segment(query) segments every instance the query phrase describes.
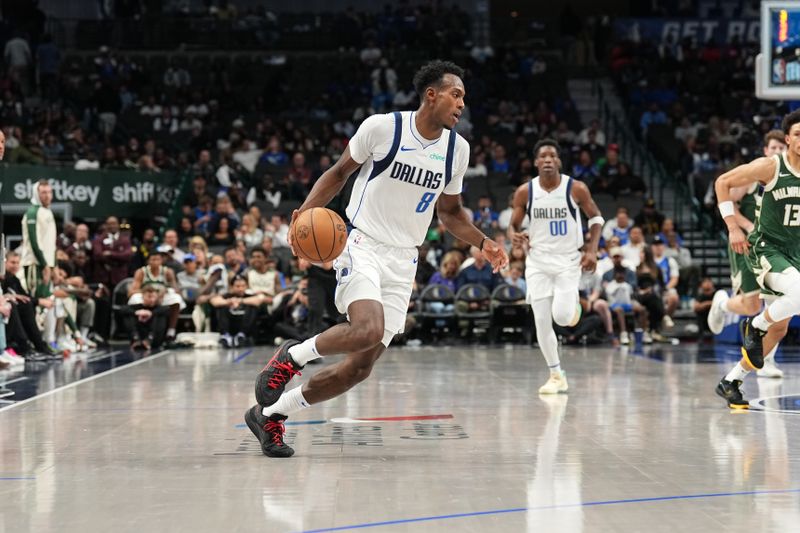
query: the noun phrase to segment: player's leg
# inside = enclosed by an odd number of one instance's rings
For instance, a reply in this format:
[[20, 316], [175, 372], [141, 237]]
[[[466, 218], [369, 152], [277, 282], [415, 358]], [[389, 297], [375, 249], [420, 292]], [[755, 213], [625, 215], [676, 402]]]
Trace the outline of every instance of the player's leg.
[[[375, 286], [373, 299], [358, 299], [347, 307], [348, 321], [334, 326], [301, 343], [290, 339], [281, 345], [256, 379], [256, 398], [259, 405], [268, 406], [278, 401], [288, 382], [311, 360], [324, 355], [347, 353], [359, 353], [369, 350], [379, 344], [384, 334], [384, 311], [380, 296], [380, 292]], [[366, 295], [370, 289], [371, 282], [364, 280], [360, 282], [351, 280], [350, 284], [359, 283], [364, 290], [359, 292]]]
[[535, 299], [531, 304], [536, 330], [537, 342], [550, 370], [550, 376], [548, 380], [539, 390], [540, 394], [558, 393], [567, 390], [566, 378], [560, 364], [557, 337], [553, 328], [552, 297], [547, 297]]
[[779, 378], [783, 377], [783, 371], [777, 367], [775, 360], [775, 355], [780, 343], [786, 335], [791, 317], [779, 322], [772, 326], [764, 337], [763, 341], [765, 354], [763, 367], [756, 372], [759, 377], [775, 378]]
[[578, 287], [580, 282], [580, 277], [581, 273], [580, 269], [568, 269], [554, 276], [553, 286], [552, 316], [556, 324], [563, 327], [573, 327], [579, 322], [582, 314], [582, 307], [580, 303]]
[[779, 340], [775, 335], [769, 336], [770, 345], [764, 343], [766, 332], [778, 323], [800, 313], [800, 273], [794, 265], [786, 264], [782, 267], [765, 273], [764, 278], [765, 285], [768, 289], [782, 295], [777, 298], [763, 311], [751, 319], [746, 319], [741, 325], [743, 341], [743, 355], [751, 366], [757, 369], [763, 368], [763, 355], [771, 350]]
[[720, 289], [715, 293], [708, 317], [708, 326], [712, 333], [716, 335], [720, 333], [724, 326], [725, 313], [729, 312], [743, 316], [753, 316], [761, 310], [762, 304], [759, 295], [761, 288], [748, 262], [748, 258], [742, 254], [737, 254], [729, 249], [732, 290], [734, 296], [730, 298], [726, 291]]

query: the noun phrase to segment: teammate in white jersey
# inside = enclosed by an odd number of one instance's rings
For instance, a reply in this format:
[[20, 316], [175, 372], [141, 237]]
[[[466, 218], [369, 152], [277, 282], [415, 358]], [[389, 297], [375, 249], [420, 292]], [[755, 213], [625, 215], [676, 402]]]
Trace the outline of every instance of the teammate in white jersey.
[[[535, 163], [540, 175], [518, 188], [514, 195], [512, 216], [508, 232], [514, 245], [529, 248], [526, 264], [527, 299], [533, 311], [538, 343], [550, 369], [550, 378], [539, 390], [540, 394], [565, 393], [569, 389], [566, 377], [560, 365], [557, 338], [552, 325], [553, 321], [562, 326], [573, 326], [579, 321], [581, 314], [578, 291], [582, 270], [593, 272], [596, 268], [598, 243], [604, 221], [586, 185], [560, 172], [561, 165], [558, 142], [544, 138], [534, 147]], [[585, 245], [578, 206], [588, 218], [590, 237]], [[521, 224], [527, 214], [531, 220], [527, 233], [521, 230]]]
[[[321, 176], [300, 209], [293, 213], [292, 224], [303, 210], [327, 205], [341, 190], [348, 178], [358, 171], [347, 213], [353, 227], [344, 252], [334, 264], [337, 274], [336, 304], [341, 312], [347, 313], [348, 322], [335, 326], [304, 342], [288, 341], [281, 345], [256, 380], [256, 404], [244, 415], [248, 426], [259, 439], [264, 455], [287, 458], [295, 452], [283, 442], [283, 421], [292, 413], [341, 394], [368, 377], [374, 364], [397, 333], [402, 332], [417, 266], [418, 246], [423, 242], [435, 208], [439, 220], [454, 236], [479, 248], [496, 272], [509, 263], [505, 251], [474, 226], [462, 208], [460, 197], [463, 177], [469, 162], [469, 144], [453, 130], [464, 106], [463, 70], [452, 62], [434, 61], [422, 67], [413, 78], [421, 103], [418, 111], [375, 115], [364, 121], [335, 165]], [[309, 361], [321, 356], [346, 353], [346, 358], [321, 370], [300, 387], [284, 392], [286, 383]]]

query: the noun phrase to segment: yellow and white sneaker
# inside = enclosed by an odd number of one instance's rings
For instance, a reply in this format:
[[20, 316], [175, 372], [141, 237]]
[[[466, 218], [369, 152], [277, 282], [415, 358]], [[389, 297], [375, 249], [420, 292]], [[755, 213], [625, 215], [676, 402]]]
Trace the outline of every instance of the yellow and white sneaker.
[[782, 378], [784, 373], [780, 368], [778, 368], [775, 362], [774, 357], [769, 357], [764, 359], [764, 364], [762, 369], [757, 370], [757, 376], [767, 378]]
[[551, 374], [548, 380], [539, 390], [539, 394], [558, 394], [567, 392], [568, 386], [566, 375], [563, 370], [558, 374]]

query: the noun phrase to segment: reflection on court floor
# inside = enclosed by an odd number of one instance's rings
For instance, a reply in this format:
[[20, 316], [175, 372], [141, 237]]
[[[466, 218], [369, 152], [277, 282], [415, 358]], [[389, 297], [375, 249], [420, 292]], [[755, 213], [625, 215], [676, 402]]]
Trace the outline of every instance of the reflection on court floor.
[[[122, 366], [123, 354], [114, 355], [114, 371], [102, 373], [89, 362], [79, 372], [61, 364], [28, 375], [28, 390], [46, 394], [0, 411], [0, 531], [333, 531], [337, 530], [593, 532], [598, 531], [796, 531], [800, 520], [800, 432], [793, 415], [800, 412], [800, 366], [791, 348], [779, 357], [787, 377], [782, 380], [750, 379], [744, 393], [755, 402], [750, 412], [730, 412], [712, 390], [734, 356], [709, 348], [684, 345], [648, 348], [639, 353], [600, 348], [566, 348], [562, 359], [571, 384], [569, 395], [545, 397], [536, 393], [547, 374], [539, 353], [523, 347], [390, 349], [370, 378], [345, 396], [305, 411], [287, 421], [287, 439], [298, 452], [292, 459], [266, 459], [241, 417], [252, 400], [252, 379], [269, 354], [258, 347], [250, 354], [219, 350], [166, 352]], [[322, 368], [308, 366], [301, 380]]]

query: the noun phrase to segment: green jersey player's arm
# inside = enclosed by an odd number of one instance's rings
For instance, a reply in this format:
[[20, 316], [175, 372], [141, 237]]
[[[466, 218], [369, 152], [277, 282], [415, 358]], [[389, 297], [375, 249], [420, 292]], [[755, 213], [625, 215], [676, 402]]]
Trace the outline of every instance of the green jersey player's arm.
[[[754, 183], [765, 185], [774, 178], [776, 169], [776, 161], [771, 157], [761, 157], [749, 163], [738, 166], [719, 176], [715, 182], [715, 191], [717, 195], [718, 204], [728, 201], [736, 201], [735, 193], [735, 189], [742, 188], [746, 191], [749, 186]], [[737, 198], [739, 200], [744, 196], [742, 195]]]
[[741, 214], [739, 207], [739, 203], [747, 194], [750, 187], [735, 187], [729, 190], [730, 199], [734, 204], [734, 216], [737, 223], [746, 233], [750, 233], [753, 229], [754, 225], [753, 221], [749, 220], [748, 218]]
[[314, 185], [308, 196], [299, 209], [294, 212], [292, 218], [292, 223], [297, 215], [301, 212], [314, 207], [325, 207], [343, 188], [347, 180], [362, 164], [354, 160], [351, 155], [349, 146], [346, 147], [338, 161], [330, 168], [324, 172]]
[[748, 187], [754, 183], [767, 184], [775, 177], [777, 161], [770, 157], [761, 157], [751, 162], [737, 167], [721, 175], [715, 182], [715, 191], [717, 195], [718, 207], [729, 232], [729, 243], [734, 252], [742, 254], [747, 252], [749, 246], [738, 220], [733, 202], [732, 190], [739, 187]]

